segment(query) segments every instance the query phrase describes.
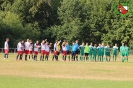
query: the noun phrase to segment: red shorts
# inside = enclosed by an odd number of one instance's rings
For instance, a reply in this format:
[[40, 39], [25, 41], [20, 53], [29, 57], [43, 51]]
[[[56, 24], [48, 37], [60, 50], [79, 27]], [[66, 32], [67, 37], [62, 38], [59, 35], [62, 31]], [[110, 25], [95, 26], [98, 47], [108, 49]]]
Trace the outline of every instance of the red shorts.
[[45, 54], [45, 50], [41, 50], [41, 54], [45, 55], [43, 54]]
[[54, 51], [54, 55], [57, 55], [57, 51]]
[[4, 49], [6, 55], [7, 53], [8, 55], [8, 49]]
[[63, 56], [64, 55], [67, 55], [67, 51], [62, 51]]
[[28, 54], [32, 54], [32, 50], [31, 52], [30, 50]]
[[33, 52], [35, 53], [33, 54], [38, 55], [38, 52], [36, 51]]
[[45, 53], [48, 57], [49, 56], [49, 52], [45, 51]]
[[29, 52], [29, 50], [25, 50], [25, 54], [28, 54]]
[[23, 51], [17, 51], [18, 53], [18, 55], [22, 55]]

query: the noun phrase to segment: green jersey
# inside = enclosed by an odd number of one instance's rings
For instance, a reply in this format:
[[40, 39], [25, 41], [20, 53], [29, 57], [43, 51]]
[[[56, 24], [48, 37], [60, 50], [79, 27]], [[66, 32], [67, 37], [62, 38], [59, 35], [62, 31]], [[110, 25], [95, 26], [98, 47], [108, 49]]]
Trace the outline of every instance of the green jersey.
[[80, 54], [84, 54], [84, 46], [82, 45], [80, 45], [79, 49], [80, 47]]
[[117, 55], [118, 49], [118, 47], [117, 46], [113, 46], [112, 54], [115, 55]]
[[101, 50], [102, 52], [102, 48], [99, 46], [97, 47], [98, 55], [99, 56], [103, 55], [102, 54]]
[[96, 56], [97, 52], [97, 47], [94, 46], [92, 50], [93, 57], [94, 56]]
[[84, 46], [84, 53], [89, 53], [89, 46]]
[[89, 48], [89, 54], [92, 55], [93, 46], [90, 45]]
[[110, 56], [110, 54], [111, 48], [107, 46], [105, 48], [105, 54], [106, 56]]
[[128, 56], [129, 54], [129, 49], [130, 51], [129, 47], [125, 46], [125, 56]]
[[124, 56], [125, 52], [125, 46], [121, 46], [120, 49], [120, 55], [123, 56]]
[[104, 47], [104, 46], [101, 46], [101, 54], [104, 55], [104, 50], [105, 52]]

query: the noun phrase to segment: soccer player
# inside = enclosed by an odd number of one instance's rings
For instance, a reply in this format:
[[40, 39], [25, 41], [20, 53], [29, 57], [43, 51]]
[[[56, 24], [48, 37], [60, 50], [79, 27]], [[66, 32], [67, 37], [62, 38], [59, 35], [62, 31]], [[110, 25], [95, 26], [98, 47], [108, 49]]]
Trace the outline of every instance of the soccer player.
[[118, 52], [118, 48], [116, 43], [114, 47], [113, 45], [112, 56], [113, 54], [113, 62], [116, 61], [117, 54]]
[[54, 52], [52, 60], [54, 60], [55, 57], [56, 59], [56, 46], [58, 42], [58, 41], [57, 39], [54, 45], [54, 49], [53, 52]]
[[107, 47], [106, 45], [105, 49], [106, 61], [109, 62], [110, 60], [110, 53], [111, 49], [109, 44], [107, 44]]
[[126, 60], [128, 62], [129, 51], [130, 49], [127, 45], [126, 43], [125, 45], [125, 56], [124, 54], [125, 60], [124, 58], [123, 62]]
[[29, 56], [29, 60], [30, 58], [31, 56], [33, 60], [33, 54], [32, 49], [33, 51], [33, 45], [32, 40], [29, 40], [30, 45], [29, 46], [29, 54], [28, 52]]
[[123, 63], [125, 56], [124, 58], [125, 54], [125, 47], [123, 42], [122, 45], [120, 48], [120, 55]]
[[56, 61], [60, 61], [58, 59], [58, 57], [60, 53], [60, 44], [61, 40], [59, 41], [58, 41], [56, 45], [56, 49], [55, 54], [56, 52], [56, 58], [55, 56]]
[[102, 42], [101, 47], [101, 61], [103, 62], [105, 54], [104, 42]]
[[94, 46], [92, 50], [93, 57], [92, 55], [93, 58], [93, 61], [97, 62], [96, 61], [97, 49], [97, 44], [94, 44]]
[[80, 60], [83, 61], [84, 55], [84, 42], [81, 43], [83, 44], [79, 46], [80, 52]]
[[75, 40], [77, 41], [73, 44], [72, 49], [72, 57], [74, 61], [78, 61], [78, 40]]
[[71, 48], [72, 48], [71, 52], [72, 50], [72, 61], [76, 60], [75, 59], [75, 55], [76, 55], [74, 46], [75, 44], [74, 42]]
[[93, 46], [92, 45], [94, 44], [90, 43], [89, 48], [89, 60], [92, 61], [92, 52]]
[[9, 45], [8, 46], [9, 38], [6, 38], [6, 40], [4, 46], [5, 56], [4, 54], [4, 59], [7, 59], [8, 57]]
[[84, 52], [85, 56], [84, 57], [84, 62], [86, 58], [86, 62], [88, 59], [89, 51], [89, 47], [87, 42], [86, 45], [84, 47]]
[[17, 45], [17, 51], [18, 53], [16, 59], [17, 61], [19, 56], [19, 60], [22, 60], [23, 48], [25, 47], [23, 46], [24, 40], [20, 40], [20, 41]]
[[41, 46], [41, 52], [40, 61], [44, 61], [45, 48], [45, 42], [48, 40], [46, 39], [42, 41]]
[[97, 48], [98, 54], [98, 60], [96, 61], [101, 61], [101, 57], [102, 55], [101, 50], [102, 52], [101, 47], [101, 45], [100, 42]]
[[76, 57], [75, 61], [78, 61], [78, 57], [79, 49], [78, 40], [76, 40], [75, 44], [75, 48], [76, 52], [74, 53], [76, 53]]
[[67, 51], [66, 48], [66, 42], [63, 42], [62, 45], [62, 56], [63, 56], [62, 58], [65, 62], [66, 60]]
[[34, 43], [34, 59], [33, 60], [37, 61], [37, 57], [39, 48], [40, 48], [39, 43], [39, 41], [36, 41], [35, 45]]
[[29, 39], [27, 39], [27, 43], [26, 41], [24, 45], [25, 45], [25, 59], [27, 62], [27, 56], [29, 52], [29, 45], [30, 47]]
[[50, 49], [50, 48], [52, 45], [52, 43], [49, 44], [48, 40], [47, 42], [46, 40], [45, 49], [45, 60], [49, 61], [48, 60]]
[[69, 46], [68, 42], [66, 42], [66, 49], [69, 62], [70, 60], [70, 44]]

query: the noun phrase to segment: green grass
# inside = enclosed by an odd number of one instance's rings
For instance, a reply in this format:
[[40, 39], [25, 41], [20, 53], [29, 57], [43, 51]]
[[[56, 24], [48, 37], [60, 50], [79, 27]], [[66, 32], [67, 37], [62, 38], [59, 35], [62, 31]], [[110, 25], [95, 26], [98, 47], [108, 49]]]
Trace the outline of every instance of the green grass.
[[32, 78], [16, 77], [10, 77], [0, 76], [0, 88], [132, 88], [133, 84], [133, 82], [131, 81], [119, 81], [103, 80], [93, 80], [77, 79], [54, 79], [48, 78], [50, 79], [46, 78]]
[[3, 54], [0, 54], [0, 88], [132, 88], [133, 84], [133, 56], [131, 55], [130, 55], [128, 63], [122, 63], [120, 59], [120, 57], [118, 57], [117, 62], [80, 62], [82, 61], [76, 62], [71, 62], [67, 61], [65, 62], [60, 59], [60, 61], [52, 61], [51, 62], [51, 57], [49, 58], [50, 60], [48, 61], [40, 62], [42, 61], [26, 61], [28, 62], [22, 61], [16, 61], [15, 58], [16, 54], [10, 54], [9, 57], [9, 61], [3, 60]]

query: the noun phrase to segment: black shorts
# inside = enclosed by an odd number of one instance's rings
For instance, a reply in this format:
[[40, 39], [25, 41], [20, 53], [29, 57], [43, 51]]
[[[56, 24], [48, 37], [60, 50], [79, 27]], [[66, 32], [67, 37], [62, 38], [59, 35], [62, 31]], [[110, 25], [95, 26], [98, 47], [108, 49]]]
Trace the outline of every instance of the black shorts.
[[90, 53], [85, 53], [85, 56], [88, 56], [89, 54]]
[[70, 53], [69, 49], [67, 52], [68, 56]]
[[79, 54], [79, 50], [76, 50], [76, 54]]

